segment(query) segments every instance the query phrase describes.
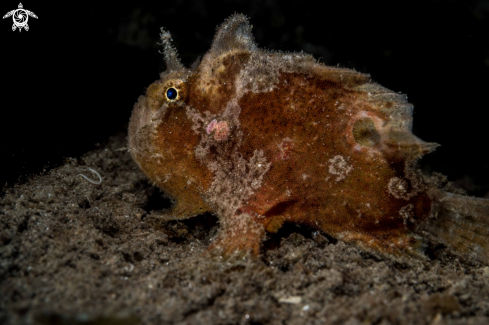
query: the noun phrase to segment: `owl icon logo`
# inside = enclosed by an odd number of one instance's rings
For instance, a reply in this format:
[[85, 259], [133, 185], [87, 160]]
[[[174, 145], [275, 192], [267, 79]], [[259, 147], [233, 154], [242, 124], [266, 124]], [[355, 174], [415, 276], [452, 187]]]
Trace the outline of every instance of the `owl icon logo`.
[[19, 32], [24, 28], [27, 32], [29, 29], [29, 27], [27, 23], [28, 21], [29, 16], [37, 19], [39, 17], [36, 15], [31, 11], [23, 9], [23, 7], [22, 3], [19, 3], [18, 8], [8, 12], [8, 13], [3, 16], [3, 19], [12, 16], [13, 20], [12, 31], [19, 30]]

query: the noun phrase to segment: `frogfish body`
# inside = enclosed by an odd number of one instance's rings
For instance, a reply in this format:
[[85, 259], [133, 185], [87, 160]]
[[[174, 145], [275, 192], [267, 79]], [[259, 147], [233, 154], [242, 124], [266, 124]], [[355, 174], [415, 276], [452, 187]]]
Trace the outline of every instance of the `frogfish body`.
[[424, 142], [411, 133], [413, 108], [403, 95], [391, 91], [371, 81], [370, 76], [352, 70], [325, 66], [306, 54], [274, 52], [259, 49], [255, 43], [246, 16], [234, 14], [220, 26], [210, 49], [203, 58], [189, 69], [180, 63], [168, 32], [163, 30], [161, 35], [167, 68], [135, 104], [129, 126], [128, 146], [134, 160], [155, 185], [174, 198], [175, 204], [170, 213], [174, 219], [188, 218], [212, 211], [219, 219], [221, 229], [210, 248], [224, 254], [245, 253], [258, 254], [265, 232], [276, 233], [285, 222], [304, 224], [369, 251], [392, 257], [423, 256], [423, 234], [431, 234], [460, 254], [485, 262], [489, 262], [489, 204], [486, 200], [462, 196], [446, 192], [429, 183], [415, 167], [417, 160], [436, 148], [437, 144]]

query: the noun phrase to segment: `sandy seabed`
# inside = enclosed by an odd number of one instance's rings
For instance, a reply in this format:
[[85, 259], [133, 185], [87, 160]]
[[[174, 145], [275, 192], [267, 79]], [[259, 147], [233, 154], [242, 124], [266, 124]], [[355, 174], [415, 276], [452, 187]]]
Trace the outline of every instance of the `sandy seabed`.
[[[224, 260], [205, 252], [220, 226], [214, 216], [205, 215], [182, 221], [165, 221], [158, 217], [158, 210], [168, 208], [169, 202], [159, 190], [152, 186], [133, 162], [128, 152], [120, 149], [126, 146], [124, 136], [120, 135], [110, 139], [106, 145], [77, 159], [70, 159], [64, 165], [7, 190], [0, 201], [0, 324], [489, 324], [489, 267], [459, 259], [443, 246], [431, 249], [428, 261], [403, 264], [373, 256], [315, 230], [294, 226], [285, 226], [277, 235], [268, 235], [259, 258]], [[87, 168], [95, 169], [103, 178], [101, 184], [92, 184], [78, 174], [98, 180]]]

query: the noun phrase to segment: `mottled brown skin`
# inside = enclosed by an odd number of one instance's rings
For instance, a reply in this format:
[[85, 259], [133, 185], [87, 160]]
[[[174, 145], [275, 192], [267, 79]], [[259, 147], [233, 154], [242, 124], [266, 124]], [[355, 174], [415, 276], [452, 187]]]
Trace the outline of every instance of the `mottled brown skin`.
[[[406, 158], [398, 150], [383, 153], [383, 160], [370, 158], [363, 149], [353, 150], [357, 144], [352, 135], [352, 117], [338, 116], [334, 102], [338, 100], [348, 103], [360, 101], [367, 96], [366, 92], [351, 91], [343, 84], [334, 81], [337, 71], [323, 71], [308, 77], [301, 74], [283, 74], [276, 90], [268, 93], [251, 95], [240, 100], [242, 126], [245, 133], [244, 146], [248, 148], [266, 147], [266, 156], [271, 158], [273, 166], [264, 181], [262, 188], [274, 190], [256, 193], [242, 209], [245, 213], [255, 212], [266, 217], [263, 223], [267, 224], [278, 218], [286, 221], [306, 224], [318, 228], [334, 236], [345, 234], [347, 240], [366, 241], [373, 247], [381, 246], [388, 251], [388, 245], [401, 239], [409, 234], [412, 223], [406, 227], [399, 214], [400, 208], [413, 203], [415, 216], [419, 219], [425, 218], [429, 215], [431, 200], [424, 192], [408, 200], [394, 198], [388, 191], [386, 185], [392, 177], [408, 178], [404, 171]], [[348, 164], [353, 167], [345, 178], [338, 181], [328, 171], [328, 160], [337, 155], [348, 158]], [[285, 159], [280, 154], [278, 144], [284, 137], [291, 137], [292, 143]], [[293, 102], [297, 110], [264, 117], [259, 112], [269, 110], [281, 112], [284, 107], [290, 107]], [[375, 116], [381, 115], [376, 107], [366, 105], [361, 109]], [[309, 100], [305, 101], [294, 98], [294, 93]], [[344, 110], [356, 111], [358, 107], [350, 106]], [[266, 229], [273, 232], [279, 229], [275, 226]], [[293, 193], [287, 197], [285, 189]], [[263, 140], [263, 134], [268, 134], [267, 138]], [[414, 239], [408, 238], [407, 245]], [[335, 139], [333, 144], [330, 139]]]
[[[402, 96], [371, 82], [369, 76], [351, 70], [328, 67], [303, 54], [276, 53], [259, 50], [253, 42], [248, 23], [243, 15], [234, 15], [220, 27], [210, 50], [194, 70], [185, 69], [178, 60], [165, 31], [162, 35], [168, 69], [160, 80], [148, 87], [145, 97], [141, 97], [135, 107], [129, 129], [129, 147], [135, 160], [152, 181], [175, 199], [176, 204], [171, 214], [173, 218], [188, 218], [210, 210], [219, 217], [221, 229], [211, 248], [225, 254], [249, 252], [257, 255], [265, 232], [277, 232], [284, 222], [305, 224], [368, 250], [391, 256], [418, 255], [419, 238], [412, 231], [430, 216], [435, 195], [413, 166], [417, 159], [436, 148], [436, 144], [425, 143], [411, 133], [412, 107]], [[170, 87], [177, 90], [179, 97], [171, 101], [165, 94]]]

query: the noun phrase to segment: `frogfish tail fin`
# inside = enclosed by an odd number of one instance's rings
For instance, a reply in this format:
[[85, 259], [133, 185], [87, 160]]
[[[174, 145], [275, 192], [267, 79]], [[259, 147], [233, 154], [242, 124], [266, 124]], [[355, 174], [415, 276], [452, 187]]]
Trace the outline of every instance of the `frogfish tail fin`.
[[453, 248], [457, 253], [463, 257], [476, 260], [489, 265], [489, 199], [477, 198], [450, 193], [436, 189], [432, 189], [429, 194], [432, 199], [432, 209], [430, 217], [417, 227], [417, 231], [426, 232], [447, 246]]

